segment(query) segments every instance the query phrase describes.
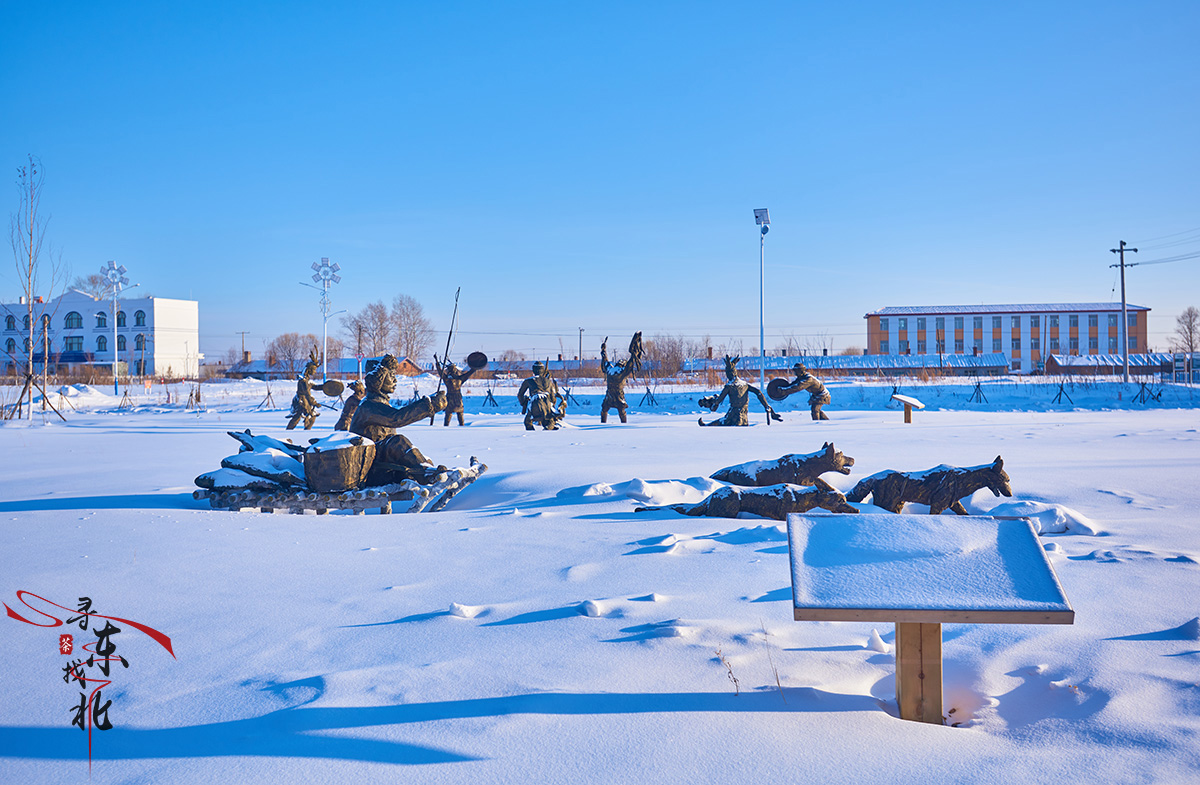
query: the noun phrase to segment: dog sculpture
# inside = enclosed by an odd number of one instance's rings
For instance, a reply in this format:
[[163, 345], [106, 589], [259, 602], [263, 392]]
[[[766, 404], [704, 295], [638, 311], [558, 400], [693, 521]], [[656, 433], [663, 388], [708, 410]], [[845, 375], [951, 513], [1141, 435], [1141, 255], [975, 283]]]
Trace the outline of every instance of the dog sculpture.
[[723, 468], [709, 476], [713, 479], [743, 486], [765, 486], [783, 483], [807, 486], [814, 485], [821, 474], [834, 471], [848, 475], [855, 462], [853, 458], [836, 451], [832, 443], [826, 442], [821, 450], [810, 454], [789, 454], [772, 461], [754, 461]]
[[993, 463], [974, 467], [956, 467], [941, 465], [925, 471], [908, 473], [889, 470], [864, 478], [845, 496], [848, 501], [861, 502], [870, 494], [873, 505], [900, 514], [906, 502], [928, 504], [931, 515], [938, 515], [948, 508], [960, 515], [968, 515], [960, 500], [983, 488], [988, 488], [997, 496], [1012, 497], [1010, 477], [1004, 472], [1002, 458], [998, 455]]
[[811, 487], [805, 488], [784, 483], [764, 487], [742, 488], [727, 486], [719, 488], [702, 501], [694, 505], [685, 504], [635, 508], [635, 512], [669, 509], [686, 515], [731, 518], [736, 518], [739, 512], [745, 512], [777, 520], [786, 520], [788, 514], [806, 512], [818, 507], [837, 513], [858, 513], [857, 509], [848, 504], [845, 496], [826, 482], [817, 478]]

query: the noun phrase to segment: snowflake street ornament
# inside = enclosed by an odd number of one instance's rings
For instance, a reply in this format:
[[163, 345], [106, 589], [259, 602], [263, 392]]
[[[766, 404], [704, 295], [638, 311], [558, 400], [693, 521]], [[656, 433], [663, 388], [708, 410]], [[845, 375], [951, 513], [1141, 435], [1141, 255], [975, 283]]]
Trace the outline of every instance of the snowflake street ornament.
[[129, 279], [125, 276], [126, 270], [125, 265], [117, 266], [115, 262], [110, 260], [107, 265], [101, 267], [100, 272], [114, 289], [118, 291], [129, 284]]
[[327, 290], [333, 284], [339, 283], [341, 279], [337, 273], [340, 269], [339, 265], [335, 263], [331, 265], [328, 258], [322, 257], [320, 264], [313, 263], [312, 268], [315, 272], [312, 277], [313, 283], [322, 284], [323, 288]]
[[[312, 263], [311, 267], [313, 271], [312, 280], [321, 293], [320, 304], [323, 317], [323, 379], [328, 379], [328, 368], [327, 351], [328, 345], [327, 332], [327, 326], [330, 315], [331, 302], [329, 292], [332, 285], [340, 282], [341, 278], [338, 274], [341, 265], [330, 263], [328, 257], [322, 257], [320, 263]], [[301, 285], [311, 286], [302, 282]]]

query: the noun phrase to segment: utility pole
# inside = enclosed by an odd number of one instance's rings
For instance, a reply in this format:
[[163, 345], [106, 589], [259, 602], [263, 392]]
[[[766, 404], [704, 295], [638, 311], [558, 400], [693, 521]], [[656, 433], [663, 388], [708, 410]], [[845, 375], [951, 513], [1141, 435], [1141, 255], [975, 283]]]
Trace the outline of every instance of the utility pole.
[[578, 354], [580, 374], [582, 376], [583, 361], [582, 346], [582, 337], [584, 330], [581, 326], [579, 329], [579, 356]]
[[245, 350], [244, 345], [245, 339], [245, 335], [248, 334], [248, 331], [239, 331], [234, 333], [241, 336], [241, 359], [244, 360], [245, 358]]
[[[1119, 339], [1122, 345], [1123, 365], [1123, 383], [1129, 383], [1128, 339], [1127, 332], [1128, 323], [1125, 280], [1125, 264], [1124, 255], [1126, 251], [1137, 253], [1138, 248], [1126, 248], [1126, 241], [1120, 240], [1118, 249], [1110, 249], [1111, 253], [1119, 254], [1120, 263], [1109, 267], [1120, 267], [1122, 310], [1121, 321], [1118, 332]], [[1135, 262], [1127, 266], [1136, 266]]]

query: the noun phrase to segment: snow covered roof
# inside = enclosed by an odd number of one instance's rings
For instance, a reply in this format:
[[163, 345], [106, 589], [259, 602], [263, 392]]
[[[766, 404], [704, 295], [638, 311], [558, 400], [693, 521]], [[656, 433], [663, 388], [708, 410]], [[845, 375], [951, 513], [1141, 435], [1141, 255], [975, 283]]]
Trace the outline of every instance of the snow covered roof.
[[[1081, 355], [1067, 355], [1053, 354], [1048, 356], [1047, 362], [1052, 361], [1061, 367], [1123, 367], [1123, 356], [1113, 354]], [[1173, 362], [1173, 355], [1165, 353], [1149, 353], [1145, 354], [1130, 354], [1128, 359], [1130, 367], [1156, 367]]]
[[[1121, 311], [1121, 305], [1118, 301], [1104, 303], [1054, 303], [1032, 304], [986, 304], [962, 305], [898, 306], [890, 306], [865, 314], [864, 318], [872, 316], [990, 314], [1082, 312], [1100, 312]], [[1131, 304], [1127, 304], [1128, 311], [1149, 311], [1148, 307]]]
[[[990, 353], [977, 356], [964, 354], [887, 355], [791, 356], [769, 356], [763, 359], [767, 370], [790, 370], [795, 363], [800, 362], [811, 370], [934, 369], [942, 368], [961, 369], [1008, 369], [1008, 359], [1004, 353]], [[724, 370], [723, 359], [700, 358], [684, 361], [684, 371], [698, 371], [710, 368]], [[738, 365], [740, 370], [758, 370], [760, 366], [760, 357], [742, 357]]]

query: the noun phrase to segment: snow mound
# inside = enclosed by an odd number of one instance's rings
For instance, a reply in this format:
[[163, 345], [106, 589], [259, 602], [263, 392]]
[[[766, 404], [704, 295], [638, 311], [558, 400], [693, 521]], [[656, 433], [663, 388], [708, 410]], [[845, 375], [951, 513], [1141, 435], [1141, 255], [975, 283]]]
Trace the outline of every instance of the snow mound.
[[877, 652], [886, 654], [890, 651], [890, 647], [884, 642], [876, 629], [872, 629], [867, 645], [867, 649]]
[[484, 609], [484, 606], [474, 606], [461, 604], [456, 602], [452, 602], [449, 607], [449, 614], [461, 618], [469, 619], [477, 617]]
[[1030, 501], [1012, 501], [999, 504], [987, 511], [986, 515], [1001, 516], [1017, 516], [1029, 518], [1033, 523], [1039, 535], [1067, 533], [1086, 535], [1097, 535], [1100, 531], [1099, 527], [1092, 521], [1077, 511], [1062, 505]]
[[611, 486], [613, 495], [621, 495], [652, 506], [660, 506], [674, 504], [695, 504], [700, 502], [723, 484], [705, 477], [694, 477], [686, 480], [643, 480], [638, 478]]

